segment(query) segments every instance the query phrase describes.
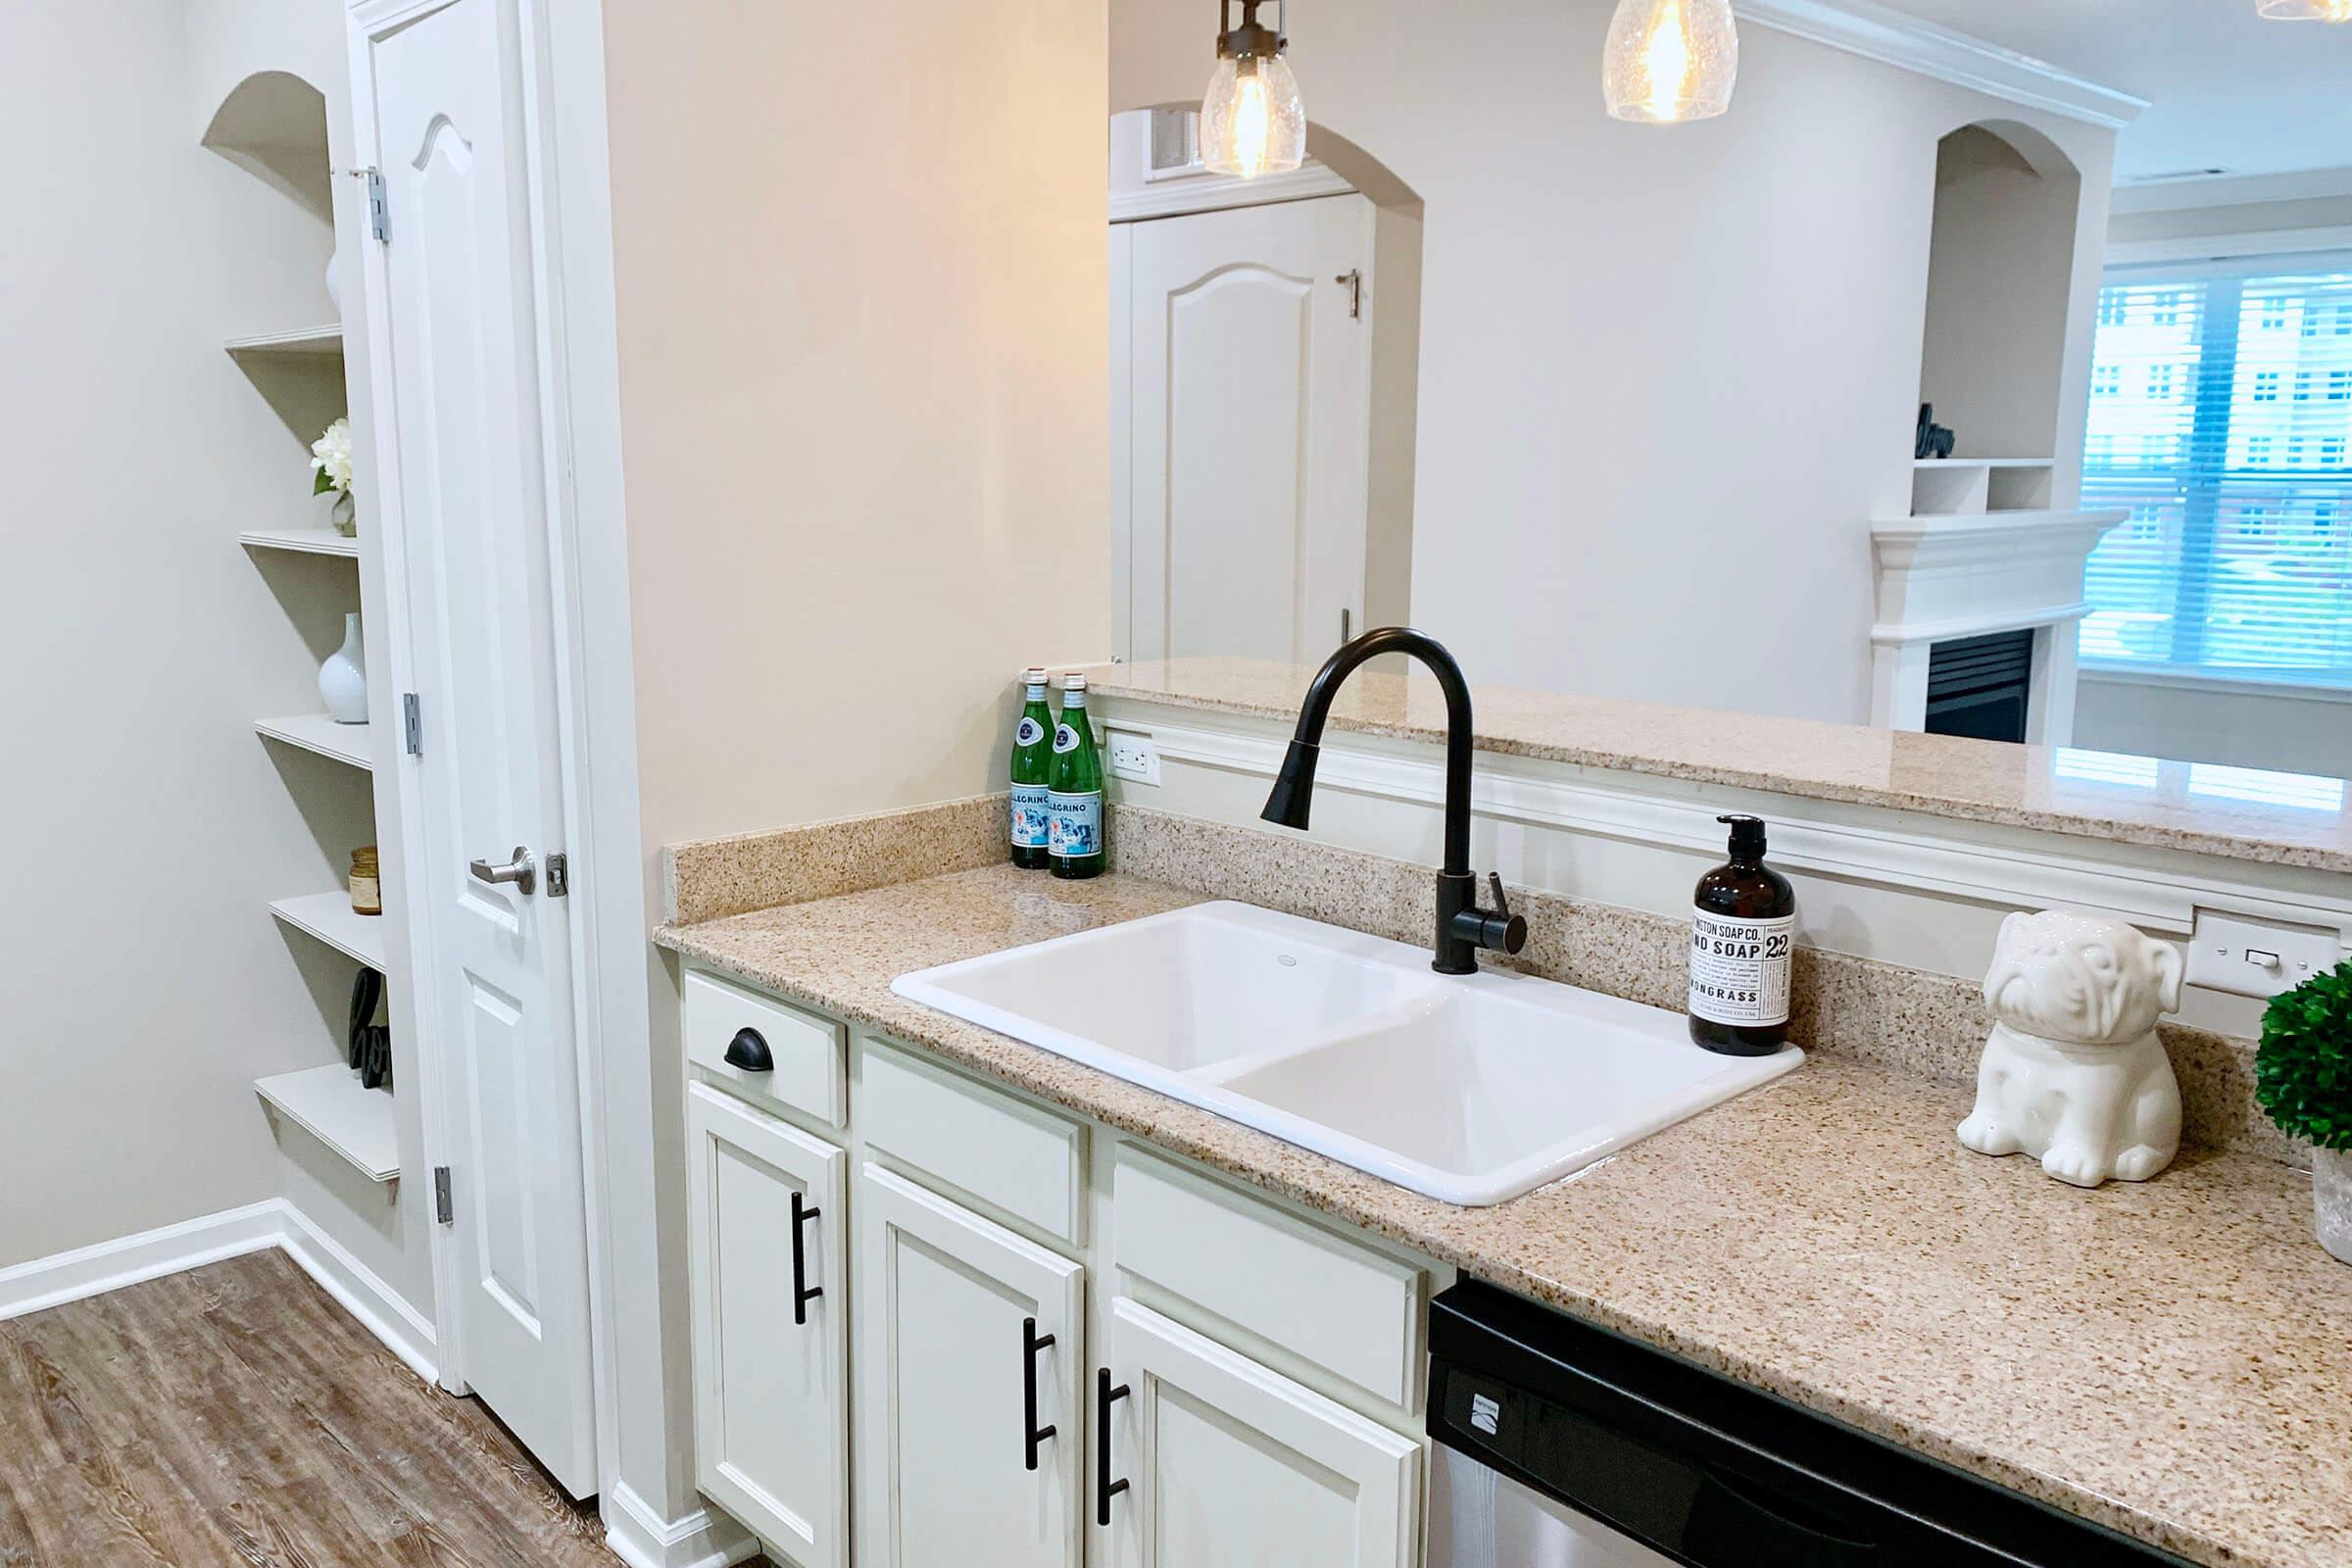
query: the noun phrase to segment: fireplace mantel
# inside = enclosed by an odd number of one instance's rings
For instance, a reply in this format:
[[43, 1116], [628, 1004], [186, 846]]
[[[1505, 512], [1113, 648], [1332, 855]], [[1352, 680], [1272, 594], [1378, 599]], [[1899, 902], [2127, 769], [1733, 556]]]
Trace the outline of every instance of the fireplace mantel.
[[2030, 741], [2063, 746], [2071, 738], [2078, 622], [2091, 609], [2083, 600], [2084, 561], [2105, 533], [2128, 515], [2122, 509], [2097, 511], [2020, 511], [1924, 515], [1881, 521], [1872, 530], [1876, 590], [1876, 621], [1870, 634], [1873, 651], [1873, 724], [1914, 732], [1925, 727], [1930, 653], [1936, 644], [1963, 637], [2025, 629], [2036, 632]]

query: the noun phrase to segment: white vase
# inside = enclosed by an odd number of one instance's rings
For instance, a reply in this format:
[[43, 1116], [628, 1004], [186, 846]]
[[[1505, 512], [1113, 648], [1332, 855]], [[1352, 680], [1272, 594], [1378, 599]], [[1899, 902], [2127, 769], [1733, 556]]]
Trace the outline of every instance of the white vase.
[[2352, 1264], [2352, 1150], [2317, 1149], [2313, 1150], [2316, 1235], [2322, 1247], [2339, 1260]]
[[346, 636], [343, 646], [321, 664], [318, 685], [329, 715], [337, 723], [357, 724], [367, 722], [368, 715], [360, 614], [356, 612], [346, 614]]
[[345, 538], [357, 538], [356, 514], [356, 499], [350, 491], [332, 492], [334, 498], [329, 507], [328, 515], [330, 524], [339, 535]]

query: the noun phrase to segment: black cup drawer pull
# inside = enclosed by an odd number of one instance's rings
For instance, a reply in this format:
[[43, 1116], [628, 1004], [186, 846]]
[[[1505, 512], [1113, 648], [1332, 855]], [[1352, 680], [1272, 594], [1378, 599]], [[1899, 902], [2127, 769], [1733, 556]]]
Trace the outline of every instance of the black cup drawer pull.
[[796, 1325], [805, 1325], [807, 1321], [807, 1302], [822, 1296], [822, 1287], [808, 1287], [806, 1283], [805, 1222], [819, 1218], [822, 1209], [806, 1203], [802, 1194], [795, 1192], [790, 1198], [794, 1294], [794, 1318]]
[[1023, 1323], [1024, 1401], [1023, 1433], [1026, 1470], [1034, 1473], [1040, 1466], [1040, 1444], [1056, 1436], [1056, 1426], [1050, 1424], [1040, 1427], [1038, 1423], [1038, 1353], [1055, 1345], [1055, 1335], [1039, 1336], [1036, 1331], [1036, 1318], [1028, 1317]]
[[773, 1070], [774, 1063], [770, 1048], [757, 1029], [744, 1027], [735, 1034], [724, 1054], [724, 1060], [729, 1065], [747, 1072], [767, 1072]]
[[1098, 1524], [1106, 1527], [1110, 1522], [1111, 1498], [1129, 1490], [1129, 1481], [1124, 1478], [1111, 1480], [1111, 1406], [1115, 1401], [1128, 1396], [1131, 1391], [1127, 1385], [1112, 1386], [1110, 1370], [1102, 1367], [1098, 1373], [1097, 1402], [1096, 1406], [1098, 1450], [1097, 1479], [1098, 1483], [1097, 1511]]

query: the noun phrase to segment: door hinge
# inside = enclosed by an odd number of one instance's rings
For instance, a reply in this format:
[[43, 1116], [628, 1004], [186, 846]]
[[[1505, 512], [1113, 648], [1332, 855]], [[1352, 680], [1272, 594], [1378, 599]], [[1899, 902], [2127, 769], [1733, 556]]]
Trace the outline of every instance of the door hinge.
[[405, 751], [408, 755], [421, 757], [421, 728], [420, 704], [418, 693], [403, 693], [402, 702]]
[[451, 1167], [444, 1165], [434, 1167], [433, 1174], [435, 1222], [446, 1225], [454, 1223], [454, 1207]]
[[1360, 269], [1352, 269], [1348, 271], [1337, 275], [1334, 280], [1350, 291], [1349, 313], [1350, 318], [1361, 318], [1363, 295], [1363, 280]]
[[545, 883], [547, 895], [552, 898], [565, 897], [568, 893], [568, 871], [567, 855], [564, 853], [555, 853], [548, 856], [545, 870]]
[[368, 220], [371, 236], [377, 241], [388, 243], [389, 235], [387, 191], [385, 179], [379, 170], [371, 167], [361, 172], [366, 181], [368, 204]]

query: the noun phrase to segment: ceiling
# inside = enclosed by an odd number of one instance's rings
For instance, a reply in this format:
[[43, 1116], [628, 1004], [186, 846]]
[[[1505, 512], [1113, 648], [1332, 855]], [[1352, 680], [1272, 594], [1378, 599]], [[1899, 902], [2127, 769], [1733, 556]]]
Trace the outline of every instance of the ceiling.
[[2160, 173], [2219, 167], [2230, 174], [2253, 174], [2352, 166], [2352, 24], [2271, 22], [2255, 15], [2255, 0], [1886, 0], [1889, 8], [2060, 66], [2097, 83], [2149, 100], [2151, 107], [2119, 138], [2118, 183]]

